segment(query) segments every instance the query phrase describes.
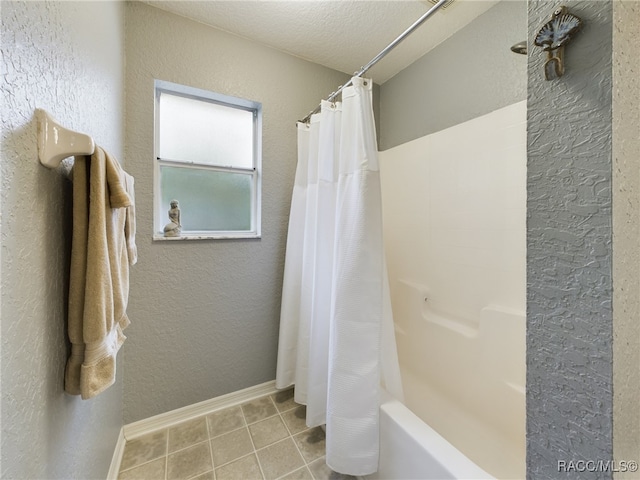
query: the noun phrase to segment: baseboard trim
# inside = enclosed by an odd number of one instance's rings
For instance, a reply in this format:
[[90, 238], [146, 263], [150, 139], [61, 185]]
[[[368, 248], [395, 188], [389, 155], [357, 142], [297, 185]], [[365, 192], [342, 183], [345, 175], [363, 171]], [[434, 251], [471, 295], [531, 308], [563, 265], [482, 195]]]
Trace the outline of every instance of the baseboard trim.
[[123, 435], [125, 440], [130, 440], [177, 424], [200, 416], [209, 414], [219, 410], [250, 401], [256, 398], [274, 393], [278, 391], [275, 386], [275, 381], [270, 381], [258, 385], [210, 399], [202, 402], [184, 407], [152, 417], [128, 424], [123, 427]]
[[124, 451], [126, 440], [124, 434], [123, 428], [121, 428], [119, 434], [117, 442], [115, 447], [110, 466], [107, 476], [107, 480], [117, 480], [122, 458]]

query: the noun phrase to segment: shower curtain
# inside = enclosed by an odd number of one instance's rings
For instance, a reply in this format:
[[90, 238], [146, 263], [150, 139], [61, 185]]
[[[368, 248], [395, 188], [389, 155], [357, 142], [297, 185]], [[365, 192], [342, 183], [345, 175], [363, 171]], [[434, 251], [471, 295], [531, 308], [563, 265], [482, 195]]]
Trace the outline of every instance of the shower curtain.
[[375, 130], [371, 98], [372, 81], [354, 76], [352, 86], [343, 89], [341, 103], [322, 102], [320, 113], [312, 116], [309, 124], [298, 123], [298, 161], [291, 206], [283, 286], [276, 386], [281, 389], [295, 384], [295, 401], [307, 405], [307, 426], [326, 424], [326, 460], [329, 467], [338, 472], [353, 475], [366, 475], [376, 471], [378, 463], [378, 414], [381, 383], [395, 396], [402, 397], [382, 239], [381, 198]]

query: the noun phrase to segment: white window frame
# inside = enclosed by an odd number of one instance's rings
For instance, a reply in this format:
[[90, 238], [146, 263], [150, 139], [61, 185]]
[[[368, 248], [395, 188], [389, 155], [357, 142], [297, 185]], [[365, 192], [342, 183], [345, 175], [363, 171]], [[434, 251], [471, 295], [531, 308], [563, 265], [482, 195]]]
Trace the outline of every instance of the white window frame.
[[[154, 123], [154, 205], [153, 240], [184, 240], [219, 239], [261, 238], [261, 183], [262, 173], [261, 169], [262, 159], [262, 103], [160, 80], [155, 80]], [[254, 143], [253, 148], [253, 168], [228, 167], [161, 159], [159, 155], [159, 103], [160, 95], [163, 91], [168, 93], [202, 101], [253, 112]], [[167, 212], [161, 210], [160, 165], [184, 168], [201, 168], [211, 171], [248, 174], [252, 175], [251, 229], [247, 231], [182, 231], [179, 237], [165, 237], [163, 233], [163, 226], [169, 222]]]

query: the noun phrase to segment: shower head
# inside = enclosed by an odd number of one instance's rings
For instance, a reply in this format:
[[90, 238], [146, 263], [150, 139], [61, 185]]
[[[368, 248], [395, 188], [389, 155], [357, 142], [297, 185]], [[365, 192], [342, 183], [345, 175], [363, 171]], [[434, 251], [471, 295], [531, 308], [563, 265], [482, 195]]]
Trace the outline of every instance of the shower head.
[[511, 46], [511, 51], [515, 53], [526, 55], [527, 53], [527, 41], [523, 41], [518, 43]]

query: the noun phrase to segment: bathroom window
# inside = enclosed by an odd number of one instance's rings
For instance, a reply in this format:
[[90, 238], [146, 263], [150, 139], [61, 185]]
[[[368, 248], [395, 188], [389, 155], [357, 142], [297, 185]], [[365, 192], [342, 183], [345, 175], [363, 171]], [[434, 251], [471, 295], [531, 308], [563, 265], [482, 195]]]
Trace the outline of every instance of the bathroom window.
[[155, 84], [156, 101], [155, 108], [155, 177], [154, 239], [260, 238], [261, 142], [261, 107], [260, 103], [157, 80]]

